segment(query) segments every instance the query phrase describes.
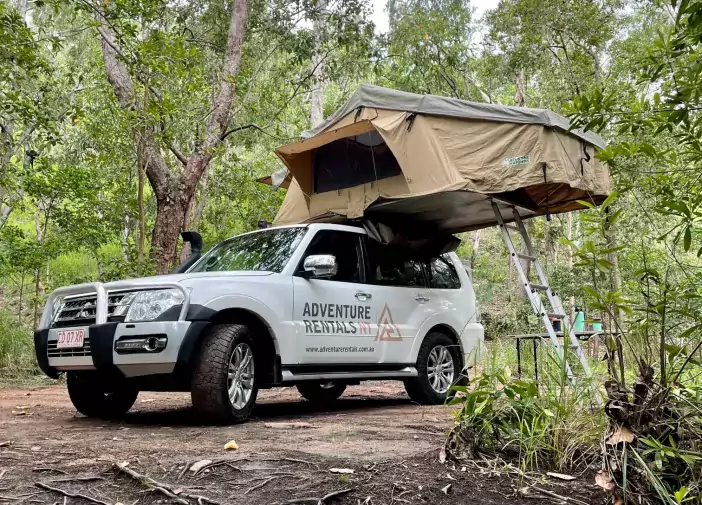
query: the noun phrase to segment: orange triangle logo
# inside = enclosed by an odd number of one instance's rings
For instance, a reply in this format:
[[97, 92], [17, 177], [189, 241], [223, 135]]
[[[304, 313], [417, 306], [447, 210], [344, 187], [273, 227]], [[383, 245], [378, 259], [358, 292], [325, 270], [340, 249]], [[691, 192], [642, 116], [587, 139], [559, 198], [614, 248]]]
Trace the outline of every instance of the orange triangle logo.
[[376, 341], [401, 341], [403, 340], [398, 328], [394, 323], [389, 309], [387, 303], [386, 303], [381, 313], [378, 323], [378, 332], [375, 338]]

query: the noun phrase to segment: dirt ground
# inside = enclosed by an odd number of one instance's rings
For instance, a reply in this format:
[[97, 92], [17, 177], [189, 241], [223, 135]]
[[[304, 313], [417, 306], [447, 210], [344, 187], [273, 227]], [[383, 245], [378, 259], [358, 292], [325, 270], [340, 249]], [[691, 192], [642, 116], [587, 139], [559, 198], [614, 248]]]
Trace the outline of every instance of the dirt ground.
[[[142, 393], [122, 422], [111, 422], [89, 419], [75, 412], [63, 386], [0, 389], [0, 503], [35, 503], [133, 505], [168, 503], [193, 504], [281, 504], [290, 503], [375, 505], [386, 504], [492, 504], [558, 502], [557, 496], [567, 497], [570, 503], [600, 503], [604, 500], [591, 484], [592, 479], [582, 476], [570, 483], [544, 478], [538, 483], [491, 469], [487, 462], [439, 463], [439, 451], [454, 419], [450, 406], [419, 406], [409, 401], [400, 383], [372, 382], [349, 388], [339, 401], [319, 407], [301, 399], [294, 387], [261, 392], [253, 420], [245, 424], [223, 427], [202, 426], [191, 408], [188, 393]], [[193, 472], [193, 465], [208, 459], [212, 465]], [[234, 439], [239, 450], [227, 451], [223, 446]], [[127, 471], [119, 471], [117, 465], [128, 462]], [[344, 492], [320, 501], [326, 494]]]

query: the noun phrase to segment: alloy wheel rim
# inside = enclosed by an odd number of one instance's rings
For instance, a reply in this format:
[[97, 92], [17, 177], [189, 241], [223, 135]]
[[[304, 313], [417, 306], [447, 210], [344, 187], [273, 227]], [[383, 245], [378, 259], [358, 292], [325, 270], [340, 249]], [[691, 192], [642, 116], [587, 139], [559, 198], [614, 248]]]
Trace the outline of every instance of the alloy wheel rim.
[[447, 393], [453, 382], [455, 372], [453, 358], [448, 348], [442, 345], [437, 345], [430, 352], [427, 365], [427, 373], [430, 385], [434, 391], [440, 394]]
[[231, 355], [228, 366], [227, 383], [229, 400], [234, 409], [239, 410], [245, 408], [251, 398], [254, 382], [254, 362], [252, 349], [247, 343], [239, 343], [234, 349]]

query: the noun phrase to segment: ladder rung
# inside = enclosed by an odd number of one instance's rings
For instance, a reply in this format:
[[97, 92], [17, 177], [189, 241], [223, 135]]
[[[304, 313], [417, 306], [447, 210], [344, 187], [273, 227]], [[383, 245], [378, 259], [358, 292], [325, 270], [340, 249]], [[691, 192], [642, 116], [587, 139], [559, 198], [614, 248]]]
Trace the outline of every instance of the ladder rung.
[[529, 284], [529, 287], [534, 290], [541, 291], [548, 291], [550, 288], [548, 286], [540, 284]]
[[532, 262], [537, 260], [537, 257], [526, 254], [520, 253], [516, 253], [519, 258], [525, 260], [532, 261]]
[[554, 319], [565, 319], [567, 316], [565, 314], [549, 313], [548, 312], [548, 317]]

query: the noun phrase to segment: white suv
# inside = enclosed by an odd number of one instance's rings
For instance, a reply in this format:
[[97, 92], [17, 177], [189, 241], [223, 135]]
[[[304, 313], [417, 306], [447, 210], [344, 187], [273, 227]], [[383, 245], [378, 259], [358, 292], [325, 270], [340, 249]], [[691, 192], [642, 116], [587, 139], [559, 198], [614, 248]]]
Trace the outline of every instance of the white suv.
[[407, 248], [387, 246], [369, 238], [363, 228], [343, 225], [314, 224], [266, 229], [237, 236], [214, 247], [183, 273], [111, 283], [93, 283], [57, 289], [50, 295], [34, 340], [40, 368], [52, 378], [66, 371], [68, 391], [74, 406], [86, 416], [119, 417], [133, 405], [139, 391], [191, 391], [194, 406], [209, 422], [238, 422], [249, 418], [259, 389], [295, 385], [307, 400], [324, 402], [338, 398], [347, 386], [374, 379], [403, 380], [410, 398], [422, 404], [442, 404], [451, 393], [450, 385], [460, 381], [469, 359], [476, 359], [484, 332], [477, 319], [476, 301], [470, 279], [454, 252], [431, 258], [413, 257]]

